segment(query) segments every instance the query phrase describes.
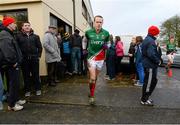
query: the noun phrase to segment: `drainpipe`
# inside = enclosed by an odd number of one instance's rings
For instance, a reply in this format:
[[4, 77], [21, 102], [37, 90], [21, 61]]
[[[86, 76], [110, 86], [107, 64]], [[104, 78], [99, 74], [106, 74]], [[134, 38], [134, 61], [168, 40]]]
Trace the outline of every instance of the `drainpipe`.
[[73, 1], [73, 15], [74, 27], [74, 31], [76, 28], [76, 13], [75, 4], [75, 0], [71, 0]]

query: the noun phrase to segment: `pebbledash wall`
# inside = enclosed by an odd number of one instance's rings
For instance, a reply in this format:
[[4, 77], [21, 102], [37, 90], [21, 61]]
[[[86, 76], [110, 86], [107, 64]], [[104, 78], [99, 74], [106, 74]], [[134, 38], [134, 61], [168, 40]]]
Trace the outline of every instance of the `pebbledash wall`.
[[[1, 21], [4, 16], [12, 16], [16, 18], [16, 21], [18, 25], [19, 30], [20, 29], [21, 23], [25, 21], [29, 21], [35, 33], [39, 35], [42, 41], [44, 34], [48, 29], [49, 24], [50, 25], [54, 25], [58, 27], [58, 32], [62, 34], [66, 32], [73, 33], [74, 29], [76, 28], [80, 30], [81, 31], [81, 35], [83, 35], [85, 31], [86, 30], [92, 26], [93, 17], [93, 13], [91, 5], [90, 0], [0, 0], [0, 19]], [[43, 76], [47, 75], [46, 67], [44, 49], [43, 52], [40, 62], [40, 75]]]

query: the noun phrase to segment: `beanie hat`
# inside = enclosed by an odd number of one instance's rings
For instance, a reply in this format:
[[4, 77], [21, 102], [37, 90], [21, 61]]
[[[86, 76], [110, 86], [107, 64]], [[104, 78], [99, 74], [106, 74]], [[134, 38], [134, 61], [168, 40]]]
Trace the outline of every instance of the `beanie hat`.
[[160, 32], [159, 28], [155, 26], [150, 26], [148, 30], [148, 34], [154, 36], [158, 35]]
[[78, 34], [81, 32], [77, 29], [75, 29], [74, 32]]
[[11, 17], [5, 17], [2, 22], [2, 24], [6, 27], [10, 24], [15, 22], [15, 19]]

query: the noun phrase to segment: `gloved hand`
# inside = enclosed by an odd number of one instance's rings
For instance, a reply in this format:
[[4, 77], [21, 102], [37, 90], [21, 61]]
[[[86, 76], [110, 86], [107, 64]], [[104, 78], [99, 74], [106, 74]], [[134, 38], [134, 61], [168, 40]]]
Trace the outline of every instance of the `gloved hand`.
[[83, 55], [89, 54], [88, 53], [88, 52], [85, 48], [83, 51]]
[[103, 44], [102, 47], [105, 51], [106, 50], [108, 49], [108, 45], [107, 44]]

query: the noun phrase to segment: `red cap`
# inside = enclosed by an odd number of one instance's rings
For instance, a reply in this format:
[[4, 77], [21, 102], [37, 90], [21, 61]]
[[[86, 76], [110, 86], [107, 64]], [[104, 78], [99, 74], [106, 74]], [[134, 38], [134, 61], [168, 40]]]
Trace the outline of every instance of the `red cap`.
[[2, 24], [6, 27], [10, 24], [15, 22], [15, 19], [11, 17], [5, 17], [2, 22]]
[[148, 34], [154, 36], [158, 35], [160, 32], [159, 28], [155, 26], [150, 26], [148, 30]]

